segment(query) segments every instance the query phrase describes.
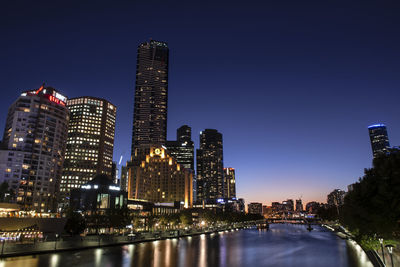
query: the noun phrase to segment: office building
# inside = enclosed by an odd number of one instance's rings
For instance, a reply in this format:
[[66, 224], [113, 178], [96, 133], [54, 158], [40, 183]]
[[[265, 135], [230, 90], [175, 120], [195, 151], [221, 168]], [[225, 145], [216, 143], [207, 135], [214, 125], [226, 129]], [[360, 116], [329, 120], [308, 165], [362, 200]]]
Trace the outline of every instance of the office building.
[[224, 168], [224, 192], [225, 198], [236, 198], [236, 186], [235, 173], [235, 169], [233, 168], [227, 167], [229, 168]]
[[303, 210], [303, 206], [302, 201], [303, 200], [300, 199], [296, 200], [296, 208], [295, 210], [299, 212], [302, 212]]
[[330, 206], [340, 206], [344, 204], [345, 191], [340, 189], [334, 189], [329, 195], [328, 193], [327, 200], [327, 204]]
[[207, 129], [204, 131], [200, 132], [200, 147], [197, 151], [196, 155], [197, 161], [197, 201], [205, 201], [224, 197], [224, 181], [223, 158], [223, 149], [222, 134], [213, 129]]
[[188, 125], [184, 125], [177, 129], [177, 141], [166, 141], [166, 145], [165, 145], [167, 149], [169, 154], [175, 158], [178, 164], [187, 169], [192, 171], [193, 175], [193, 199], [196, 200], [196, 189], [197, 191], [196, 177], [194, 173], [194, 143], [191, 138], [191, 129]]
[[67, 146], [63, 171], [60, 189], [61, 199], [61, 203], [68, 203], [68, 196], [71, 189], [78, 188], [87, 183], [96, 175], [104, 174], [112, 179], [112, 164], [115, 128], [116, 112], [116, 107], [108, 101], [104, 99], [93, 97], [88, 97], [84, 97], [72, 98], [67, 101], [67, 106], [70, 111], [70, 119], [68, 133]]
[[368, 128], [370, 139], [373, 155], [374, 158], [381, 154], [385, 154], [389, 151], [390, 147], [387, 131], [386, 126], [383, 124], [373, 124], [375, 125], [370, 125]]
[[162, 203], [179, 201], [183, 203], [186, 208], [191, 207], [193, 199], [193, 173], [188, 169], [183, 168], [175, 159], [175, 158], [168, 154], [167, 150], [160, 146], [154, 146], [149, 148], [149, 153], [144, 157], [145, 159], [138, 165], [131, 166], [128, 170], [128, 197], [131, 199], [136, 199]]
[[137, 60], [136, 81], [134, 97], [134, 106], [133, 125], [131, 155], [135, 155], [135, 149], [142, 146], [157, 145], [164, 145], [166, 141], [167, 131], [167, 111], [168, 89], [168, 71], [169, 51], [167, 43], [152, 40], [141, 44], [137, 48]]
[[262, 207], [262, 203], [253, 202], [248, 204], [248, 213], [251, 214], [258, 214], [262, 215], [263, 214]]
[[121, 190], [126, 191], [127, 193], [128, 189], [128, 167], [126, 166], [121, 166], [121, 169], [120, 182], [119, 182]]
[[22, 93], [9, 109], [3, 137], [2, 148], [0, 152], [0, 183], [6, 180], [16, 196], [16, 202], [22, 205], [24, 210], [34, 210], [38, 212], [53, 212], [57, 211], [58, 194], [66, 146], [69, 116], [69, 112], [66, 106], [67, 99], [55, 89], [43, 85], [38, 89]]
[[186, 125], [182, 125], [177, 131], [177, 141], [166, 141], [166, 148], [168, 149], [168, 153], [175, 158], [180, 165], [185, 168], [194, 171], [194, 144], [191, 138], [191, 128]]

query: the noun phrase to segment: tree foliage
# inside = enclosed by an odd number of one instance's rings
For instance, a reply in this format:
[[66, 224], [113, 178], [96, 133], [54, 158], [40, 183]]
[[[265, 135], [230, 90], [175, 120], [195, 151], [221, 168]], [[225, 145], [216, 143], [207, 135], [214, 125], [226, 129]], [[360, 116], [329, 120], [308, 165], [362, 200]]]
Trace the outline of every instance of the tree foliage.
[[341, 212], [341, 221], [351, 230], [356, 233], [359, 237], [364, 236], [370, 236], [376, 234], [385, 237], [389, 237], [399, 234], [400, 206], [400, 151], [395, 151], [389, 154], [383, 155], [373, 160], [373, 168], [365, 170], [365, 174], [358, 183], [354, 184], [353, 190], [348, 193], [345, 198], [345, 202]]
[[84, 217], [83, 217], [81, 213], [71, 210], [70, 209], [67, 213], [67, 221], [64, 227], [65, 231], [70, 234], [73, 235], [77, 235], [83, 233], [86, 228], [86, 221]]

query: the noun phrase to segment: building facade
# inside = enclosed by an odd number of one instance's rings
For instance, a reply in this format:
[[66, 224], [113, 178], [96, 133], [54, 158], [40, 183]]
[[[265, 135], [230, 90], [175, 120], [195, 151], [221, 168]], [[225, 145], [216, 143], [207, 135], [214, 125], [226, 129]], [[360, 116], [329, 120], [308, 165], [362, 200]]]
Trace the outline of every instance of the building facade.
[[329, 195], [328, 193], [327, 200], [327, 204], [330, 206], [340, 206], [344, 204], [345, 191], [340, 189], [334, 189]]
[[120, 182], [119, 182], [121, 190], [128, 192], [128, 170], [127, 166], [121, 166], [121, 169]]
[[211, 199], [224, 198], [224, 181], [223, 158], [223, 149], [222, 134], [213, 129], [207, 129], [204, 131], [200, 132], [200, 147], [197, 151], [196, 155], [197, 163], [197, 201], [205, 201]]
[[262, 215], [263, 213], [262, 207], [262, 203], [253, 202], [248, 204], [248, 213], [251, 214], [258, 214]]
[[296, 200], [296, 209], [294, 209], [298, 212], [302, 212], [303, 210], [303, 206], [302, 201], [303, 200], [300, 199]]
[[93, 97], [79, 97], [67, 100], [67, 106], [70, 111], [70, 117], [66, 153], [60, 189], [60, 193], [62, 197], [62, 202], [68, 203], [67, 198], [71, 189], [78, 188], [90, 181], [95, 175], [102, 174], [112, 177], [112, 164], [116, 114], [116, 107], [108, 101], [104, 99]]
[[7, 181], [16, 195], [16, 202], [22, 205], [24, 210], [34, 210], [38, 212], [53, 212], [57, 211], [58, 193], [60, 184], [66, 146], [69, 116], [69, 112], [66, 106], [67, 99], [54, 88], [42, 86], [38, 89], [22, 93], [9, 109], [3, 137], [2, 148], [0, 152], [0, 182]]
[[128, 170], [128, 197], [131, 199], [137, 199], [160, 203], [174, 202], [176, 201], [183, 202], [185, 207], [187, 208], [192, 206], [193, 196], [193, 173], [188, 169], [183, 168], [172, 156], [167, 153], [167, 150], [160, 146], [155, 146], [150, 148], [149, 152], [145, 157], [145, 159], [138, 165], [131, 166]]
[[389, 151], [390, 147], [386, 126], [383, 124], [373, 124], [375, 125], [370, 125], [368, 128], [370, 139], [373, 155], [374, 158], [381, 154], [385, 154]]
[[165, 145], [167, 149], [169, 154], [175, 158], [178, 164], [187, 169], [192, 171], [193, 175], [193, 199], [196, 200], [196, 193], [197, 189], [195, 172], [194, 163], [194, 143], [191, 138], [191, 129], [188, 125], [184, 125], [177, 129], [177, 141], [166, 141], [166, 145]]
[[137, 51], [137, 63], [133, 121], [132, 144], [131, 151], [132, 157], [135, 153], [135, 149], [142, 146], [155, 145], [164, 145], [166, 140], [167, 132], [167, 113], [168, 91], [168, 77], [169, 49], [167, 43], [151, 40], [151, 41], [140, 44]]
[[230, 167], [226, 168], [224, 168], [224, 192], [225, 198], [236, 198], [236, 186], [235, 173], [235, 169]]

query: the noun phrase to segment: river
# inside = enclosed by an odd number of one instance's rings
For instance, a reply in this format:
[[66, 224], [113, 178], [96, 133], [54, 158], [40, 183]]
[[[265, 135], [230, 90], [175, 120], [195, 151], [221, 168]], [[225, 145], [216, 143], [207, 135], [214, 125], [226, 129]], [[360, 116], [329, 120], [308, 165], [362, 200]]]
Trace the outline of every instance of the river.
[[314, 231], [308, 232], [305, 225], [272, 224], [269, 231], [252, 229], [216, 233], [212, 234], [164, 240], [127, 245], [75, 251], [52, 253], [33, 256], [28, 256], [9, 258], [0, 261], [0, 267], [23, 267], [36, 266], [40, 267], [47, 266], [55, 267], [64, 266], [72, 267], [83, 266], [132, 266], [149, 267], [153, 266], [168, 267], [180, 266], [185, 267], [228, 267], [289, 266], [346, 267], [371, 266], [362, 250], [351, 242], [344, 240], [322, 227], [314, 226]]

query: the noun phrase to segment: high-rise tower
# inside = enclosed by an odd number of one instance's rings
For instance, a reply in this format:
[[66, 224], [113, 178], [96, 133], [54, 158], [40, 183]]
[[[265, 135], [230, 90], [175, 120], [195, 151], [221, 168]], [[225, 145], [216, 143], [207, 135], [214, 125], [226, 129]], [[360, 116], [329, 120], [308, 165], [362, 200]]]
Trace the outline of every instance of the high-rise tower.
[[70, 111], [70, 117], [66, 152], [60, 192], [64, 202], [65, 198], [69, 193], [71, 189], [77, 188], [93, 179], [93, 177], [100, 174], [104, 174], [111, 177], [115, 127], [116, 113], [116, 107], [107, 100], [95, 97], [84, 96], [67, 100], [67, 106]]
[[224, 168], [224, 197], [227, 198], [236, 198], [236, 187], [235, 170], [234, 168], [228, 167], [229, 168]]
[[164, 145], [166, 140], [167, 130], [167, 112], [168, 90], [168, 73], [169, 51], [167, 43], [151, 40], [152, 41], [139, 44], [137, 52], [137, 63], [135, 91], [134, 108], [133, 125], [131, 155], [135, 155], [135, 149], [143, 146], [158, 145]]
[[22, 205], [25, 210], [34, 210], [38, 212], [55, 212], [57, 208], [58, 193], [66, 146], [69, 112], [66, 106], [66, 97], [62, 95], [52, 87], [43, 86], [38, 89], [22, 93], [14, 103], [9, 108], [0, 157], [0, 183], [6, 181], [15, 194], [17, 203]]
[[200, 149], [198, 149], [196, 154], [197, 162], [197, 200], [201, 201], [222, 198], [224, 197], [224, 182], [223, 159], [223, 151], [222, 134], [213, 129], [207, 129], [200, 133]]
[[375, 125], [370, 125], [368, 128], [371, 144], [373, 155], [375, 157], [376, 157], [380, 154], [382, 154], [387, 153], [390, 147], [389, 142], [386, 126], [383, 124], [373, 124]]

